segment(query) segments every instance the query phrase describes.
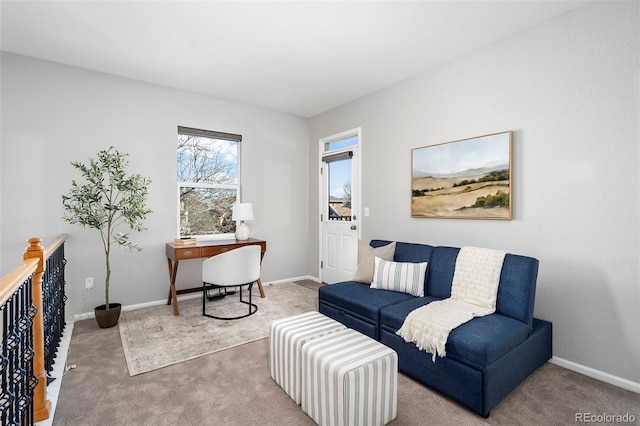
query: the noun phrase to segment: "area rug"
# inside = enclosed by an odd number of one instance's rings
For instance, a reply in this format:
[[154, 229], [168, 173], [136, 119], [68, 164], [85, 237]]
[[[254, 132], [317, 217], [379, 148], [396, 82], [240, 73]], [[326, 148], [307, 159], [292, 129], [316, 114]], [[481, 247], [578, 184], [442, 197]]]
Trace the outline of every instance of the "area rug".
[[[318, 301], [317, 292], [293, 283], [264, 286], [266, 298], [261, 298], [254, 285], [252, 300], [258, 307], [258, 311], [253, 315], [238, 320], [226, 321], [202, 316], [202, 298], [179, 301], [180, 316], [173, 315], [173, 306], [163, 305], [123, 312], [119, 321], [119, 329], [130, 377], [189, 360], [226, 349], [268, 337], [270, 322], [276, 319], [318, 309]], [[244, 313], [248, 311], [247, 306], [239, 303], [238, 293], [219, 300], [207, 302], [207, 313], [226, 316], [234, 313], [236, 308], [241, 307]], [[244, 293], [243, 298], [247, 299], [248, 295]]]

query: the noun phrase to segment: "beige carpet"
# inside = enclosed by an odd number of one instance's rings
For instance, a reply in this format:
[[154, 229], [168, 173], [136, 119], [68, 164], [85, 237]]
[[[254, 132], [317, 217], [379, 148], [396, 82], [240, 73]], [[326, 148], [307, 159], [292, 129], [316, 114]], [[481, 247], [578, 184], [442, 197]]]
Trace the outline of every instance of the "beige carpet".
[[[269, 339], [265, 338], [130, 378], [117, 328], [100, 329], [93, 318], [75, 322], [67, 363], [76, 366], [59, 379], [62, 383], [52, 426], [119, 426], [124, 425], [147, 426], [204, 425], [244, 426], [249, 425], [272, 426], [311, 426], [316, 425], [271, 378], [268, 369]], [[640, 395], [593, 379], [552, 364], [547, 363], [519, 386], [493, 409], [489, 418], [482, 418], [466, 408], [403, 374], [398, 373], [398, 416], [389, 426], [420, 426], [424, 425], [453, 426], [494, 426], [573, 425], [586, 423], [575, 420], [578, 413], [633, 415], [635, 419], [628, 424], [640, 425]], [[316, 295], [319, 283], [300, 283], [314, 289]]]
[[[184, 300], [179, 303], [180, 315], [174, 316], [172, 306], [163, 305], [123, 312], [119, 322], [120, 334], [130, 377], [196, 358], [267, 337], [271, 321], [299, 313], [317, 310], [317, 291], [313, 291], [292, 283], [265, 286], [266, 299], [260, 298], [256, 288], [253, 289], [253, 301], [258, 307], [258, 311], [253, 315], [242, 319], [229, 321], [219, 320], [202, 316], [202, 298]], [[219, 300], [207, 302], [207, 313], [217, 315], [228, 316], [239, 313], [236, 309], [241, 309], [243, 313], [248, 311], [247, 305], [239, 303], [238, 293]], [[247, 301], [248, 294], [242, 296]]]

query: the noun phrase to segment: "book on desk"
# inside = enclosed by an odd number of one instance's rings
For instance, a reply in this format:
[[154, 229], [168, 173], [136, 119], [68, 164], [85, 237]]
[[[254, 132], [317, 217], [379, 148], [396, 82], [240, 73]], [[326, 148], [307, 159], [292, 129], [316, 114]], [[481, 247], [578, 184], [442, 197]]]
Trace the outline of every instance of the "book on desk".
[[184, 246], [195, 245], [197, 241], [196, 238], [179, 238], [174, 240], [174, 245], [177, 246]]

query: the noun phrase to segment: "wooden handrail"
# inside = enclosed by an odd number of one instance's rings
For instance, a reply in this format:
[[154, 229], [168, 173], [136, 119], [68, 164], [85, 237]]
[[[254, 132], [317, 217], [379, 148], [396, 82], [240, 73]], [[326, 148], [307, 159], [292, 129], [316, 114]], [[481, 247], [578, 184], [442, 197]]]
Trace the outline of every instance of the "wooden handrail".
[[36, 271], [39, 262], [38, 259], [28, 259], [8, 273], [0, 279], [0, 305], [4, 305], [22, 284]]
[[[38, 263], [38, 259], [29, 258], [28, 260], [24, 260], [22, 264], [15, 268], [0, 279], [0, 305], [3, 305], [9, 298], [28, 277], [35, 272]], [[52, 253], [66, 241], [67, 234], [60, 234], [57, 238], [47, 245], [44, 249], [43, 256], [45, 260], [50, 257]]]
[[44, 247], [44, 256], [45, 260], [49, 258], [54, 251], [58, 248], [65, 242], [67, 238], [67, 234], [60, 234], [58, 237]]

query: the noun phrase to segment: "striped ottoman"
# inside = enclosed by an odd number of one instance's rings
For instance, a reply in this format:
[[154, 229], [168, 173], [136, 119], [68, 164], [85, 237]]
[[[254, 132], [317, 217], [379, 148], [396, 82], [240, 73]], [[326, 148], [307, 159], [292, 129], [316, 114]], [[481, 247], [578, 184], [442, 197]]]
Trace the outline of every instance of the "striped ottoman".
[[350, 329], [345, 329], [312, 340], [302, 345], [302, 408], [318, 425], [365, 425], [383, 425], [393, 420], [397, 414], [397, 377], [398, 359], [395, 351], [369, 337]]
[[270, 324], [270, 357], [269, 366], [271, 378], [279, 384], [283, 389], [297, 404], [301, 404], [301, 375], [300, 352], [302, 345], [308, 341], [322, 335], [347, 328], [344, 325], [317, 312], [313, 311], [274, 321]]

